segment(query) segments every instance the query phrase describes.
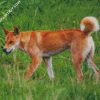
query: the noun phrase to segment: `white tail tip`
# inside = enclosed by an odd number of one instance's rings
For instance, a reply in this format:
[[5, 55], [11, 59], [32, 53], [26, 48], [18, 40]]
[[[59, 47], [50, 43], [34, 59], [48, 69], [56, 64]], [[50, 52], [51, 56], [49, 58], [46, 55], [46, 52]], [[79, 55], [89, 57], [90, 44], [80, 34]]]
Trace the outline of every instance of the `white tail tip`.
[[83, 31], [88, 29], [90, 32], [98, 31], [100, 29], [98, 20], [94, 17], [90, 16], [83, 18], [80, 25], [81, 30]]

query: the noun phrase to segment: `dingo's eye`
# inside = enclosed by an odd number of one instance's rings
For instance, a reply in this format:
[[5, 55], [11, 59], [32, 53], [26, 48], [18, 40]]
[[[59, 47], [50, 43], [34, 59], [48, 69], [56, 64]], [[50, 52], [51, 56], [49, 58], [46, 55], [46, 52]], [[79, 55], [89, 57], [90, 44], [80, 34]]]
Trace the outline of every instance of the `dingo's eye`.
[[9, 44], [12, 44], [13, 42], [14, 41], [10, 41]]

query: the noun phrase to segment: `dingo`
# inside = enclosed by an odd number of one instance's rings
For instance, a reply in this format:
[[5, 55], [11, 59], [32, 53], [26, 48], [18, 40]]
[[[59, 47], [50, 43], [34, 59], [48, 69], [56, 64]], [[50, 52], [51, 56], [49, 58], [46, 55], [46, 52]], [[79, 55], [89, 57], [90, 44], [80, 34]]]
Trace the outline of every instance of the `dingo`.
[[81, 69], [81, 65], [82, 61], [86, 60], [90, 68], [92, 68], [95, 74], [96, 79], [98, 80], [99, 78], [99, 70], [96, 66], [93, 60], [94, 53], [94, 49], [95, 49], [93, 40], [91, 36], [91, 32], [98, 31], [99, 29], [99, 24], [96, 18], [94, 17], [87, 17], [83, 18], [80, 24], [80, 29], [69, 29], [63, 30], [49, 31], [42, 30], [44, 31], [35, 31], [19, 32], [18, 28], [16, 28], [15, 26], [14, 31], [9, 31], [5, 29], [4, 30], [6, 36], [5, 39], [5, 46], [3, 50], [6, 53], [10, 53], [17, 48], [18, 48], [24, 51], [29, 54], [32, 59], [32, 62], [28, 68], [25, 74], [25, 78], [27, 78], [31, 77], [33, 72], [37, 69], [38, 66], [41, 62], [42, 57], [47, 67], [48, 74], [50, 78], [54, 78], [54, 76], [52, 68], [52, 60], [51, 56], [69, 48], [71, 48], [70, 49], [72, 56], [72, 60], [76, 70], [78, 80], [82, 80], [83, 76], [82, 70]]

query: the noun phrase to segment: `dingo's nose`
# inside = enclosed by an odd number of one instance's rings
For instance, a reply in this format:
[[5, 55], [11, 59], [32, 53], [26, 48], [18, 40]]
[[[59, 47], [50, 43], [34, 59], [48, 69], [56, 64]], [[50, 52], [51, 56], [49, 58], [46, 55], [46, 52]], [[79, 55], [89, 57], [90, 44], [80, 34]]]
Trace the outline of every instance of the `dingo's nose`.
[[6, 48], [2, 48], [3, 52], [5, 52], [7, 55], [11, 53], [12, 51], [12, 49], [8, 51]]
[[6, 51], [7, 53], [6, 48], [3, 48], [2, 49], [5, 53]]

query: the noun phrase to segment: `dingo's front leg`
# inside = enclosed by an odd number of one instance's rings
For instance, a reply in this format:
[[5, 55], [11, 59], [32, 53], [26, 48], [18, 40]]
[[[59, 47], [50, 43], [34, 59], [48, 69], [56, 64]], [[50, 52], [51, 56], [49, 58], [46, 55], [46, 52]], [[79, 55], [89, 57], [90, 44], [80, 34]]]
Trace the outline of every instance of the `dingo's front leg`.
[[52, 68], [52, 58], [50, 57], [44, 57], [44, 61], [46, 65], [48, 74], [50, 78], [54, 78], [54, 74]]
[[35, 57], [32, 57], [32, 62], [28, 68], [25, 74], [24, 78], [27, 79], [31, 77], [33, 73], [37, 68], [38, 66], [41, 62], [41, 57], [37, 56], [33, 56]]

